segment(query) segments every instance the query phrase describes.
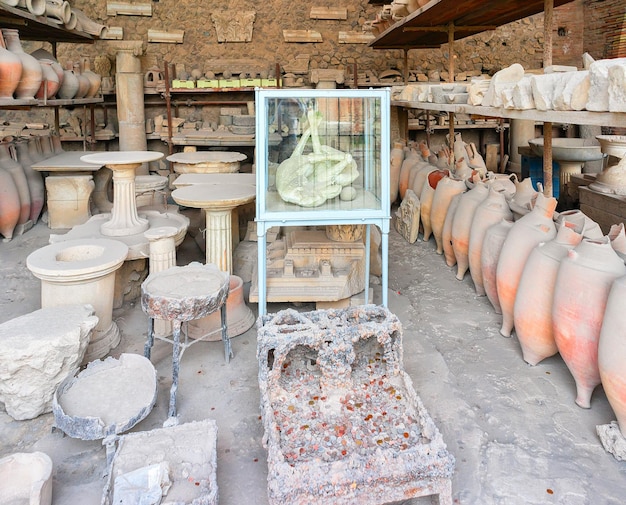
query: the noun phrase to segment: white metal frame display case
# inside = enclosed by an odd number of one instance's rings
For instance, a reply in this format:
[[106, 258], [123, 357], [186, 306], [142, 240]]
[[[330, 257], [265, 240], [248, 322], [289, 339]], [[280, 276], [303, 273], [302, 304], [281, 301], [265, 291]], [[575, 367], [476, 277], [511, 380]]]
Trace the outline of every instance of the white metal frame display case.
[[[390, 138], [390, 88], [368, 89], [262, 89], [256, 88], [256, 214], [258, 245], [258, 293], [259, 315], [265, 315], [267, 295], [266, 231], [273, 226], [296, 226], [366, 224], [366, 248], [365, 294], [369, 292], [370, 225], [377, 225], [382, 233], [382, 304], [387, 307], [388, 263], [388, 237], [390, 222], [389, 162]], [[270, 145], [269, 136], [277, 131], [284, 139], [278, 146]]]

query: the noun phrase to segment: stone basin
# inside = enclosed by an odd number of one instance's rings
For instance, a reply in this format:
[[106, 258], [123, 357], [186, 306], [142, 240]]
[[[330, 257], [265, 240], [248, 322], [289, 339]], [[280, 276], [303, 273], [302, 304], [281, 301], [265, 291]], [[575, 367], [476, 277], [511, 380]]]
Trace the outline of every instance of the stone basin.
[[119, 359], [110, 358], [93, 361], [82, 371], [75, 376], [70, 375], [61, 383], [53, 398], [53, 412], [56, 426], [69, 436], [83, 440], [96, 440], [127, 431], [149, 414], [156, 402], [157, 388], [156, 371], [148, 359], [136, 354], [121, 354]]
[[[594, 161], [602, 159], [604, 155], [599, 145], [595, 145], [595, 141], [592, 139], [568, 138], [554, 138], [552, 141], [552, 158], [556, 161], [564, 161], [581, 162]], [[543, 157], [543, 152], [544, 138], [536, 138], [528, 141], [533, 152], [537, 155]]]
[[608, 155], [614, 156], [618, 158], [622, 158], [626, 156], [626, 135], [599, 135], [595, 137], [600, 143], [602, 152]]

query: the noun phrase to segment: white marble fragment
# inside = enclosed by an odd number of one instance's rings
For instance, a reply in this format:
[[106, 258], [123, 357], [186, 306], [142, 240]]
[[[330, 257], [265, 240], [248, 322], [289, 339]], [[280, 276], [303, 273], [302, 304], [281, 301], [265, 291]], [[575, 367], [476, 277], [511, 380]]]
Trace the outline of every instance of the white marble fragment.
[[0, 401], [4, 402], [7, 413], [16, 420], [32, 419], [44, 413], [51, 411], [53, 394], [60, 383], [80, 366], [89, 342], [91, 333], [99, 321], [92, 305], [68, 305], [44, 308], [8, 321], [0, 325]]
[[608, 88], [609, 110], [611, 112], [626, 112], [626, 63], [622, 64], [617, 64], [610, 67], [608, 75]]
[[563, 111], [570, 110], [583, 110], [588, 100], [590, 81], [588, 71], [578, 71], [576, 72], [566, 72], [556, 85], [553, 102], [554, 109]]
[[533, 96], [530, 76], [524, 76], [515, 86], [512, 92], [513, 108], [520, 110], [535, 109], [535, 104]]
[[504, 89], [511, 88], [524, 77], [524, 69], [521, 64], [516, 63], [495, 73], [491, 79], [489, 88], [483, 97], [482, 106], [502, 107], [502, 103], [501, 94]]
[[596, 425], [596, 431], [605, 450], [610, 453], [619, 461], [626, 461], [626, 438], [621, 433], [618, 423], [613, 420], [611, 423], [603, 425]]
[[553, 73], [549, 74], [531, 75], [531, 86], [536, 109], [544, 111], [553, 109], [553, 103], [556, 86], [563, 77], [564, 73]]
[[614, 65], [619, 64], [623, 65], [626, 64], [626, 58], [617, 58], [613, 59], [597, 60], [590, 64], [589, 69], [590, 81], [589, 98], [586, 107], [587, 110], [600, 112], [609, 111], [609, 68]]
[[485, 94], [489, 88], [491, 79], [478, 78], [476, 79], [472, 79], [468, 85], [467, 90], [469, 95], [468, 98], [468, 104], [477, 106], [482, 104]]

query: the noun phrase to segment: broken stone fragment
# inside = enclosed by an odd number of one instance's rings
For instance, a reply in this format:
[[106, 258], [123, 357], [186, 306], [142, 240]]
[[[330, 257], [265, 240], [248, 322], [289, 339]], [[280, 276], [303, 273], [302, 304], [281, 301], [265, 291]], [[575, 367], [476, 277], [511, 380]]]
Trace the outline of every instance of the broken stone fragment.
[[523, 78], [524, 74], [524, 69], [521, 64], [516, 63], [495, 73], [491, 79], [489, 88], [483, 98], [482, 105], [485, 106], [498, 107], [502, 106], [501, 94], [503, 90], [514, 86], [517, 82]]
[[91, 305], [69, 305], [44, 308], [8, 321], [0, 325], [0, 401], [4, 402], [7, 413], [16, 420], [32, 419], [52, 410], [52, 398], [57, 387], [66, 377], [77, 369], [82, 361], [90, 339], [91, 332], [98, 322], [94, 309]]
[[609, 111], [609, 68], [617, 64], [622, 65], [626, 65], [626, 58], [617, 58], [613, 59], [597, 60], [590, 64], [589, 69], [590, 82], [589, 97], [588, 101], [585, 108], [590, 111]]
[[609, 112], [626, 112], [626, 63], [613, 65], [609, 68], [608, 79], [609, 79], [608, 88]]
[[583, 110], [588, 100], [589, 94], [590, 80], [588, 71], [579, 71], [575, 72], [567, 72], [563, 74], [563, 77], [555, 89], [553, 104], [555, 110]]

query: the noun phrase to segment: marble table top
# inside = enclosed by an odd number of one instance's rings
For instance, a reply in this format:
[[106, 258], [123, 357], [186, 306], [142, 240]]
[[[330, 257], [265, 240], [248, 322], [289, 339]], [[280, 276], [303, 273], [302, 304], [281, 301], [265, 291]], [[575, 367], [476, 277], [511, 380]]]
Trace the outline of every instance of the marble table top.
[[181, 187], [174, 190], [171, 195], [175, 202], [181, 205], [196, 208], [213, 209], [224, 208], [232, 208], [249, 202], [255, 199], [256, 195], [256, 187], [248, 184], [229, 184], [200, 184]]
[[176, 188], [180, 187], [201, 184], [243, 184], [255, 186], [256, 184], [256, 174], [228, 173], [210, 173], [206, 174], [182, 174], [177, 177], [173, 183]]
[[54, 172], [75, 172], [98, 171], [103, 165], [103, 163], [97, 162], [87, 162], [81, 159], [88, 153], [82, 151], [67, 151], [38, 162], [33, 164], [32, 168], [37, 171]]
[[101, 163], [105, 165], [111, 165], [138, 164], [157, 160], [163, 158], [163, 153], [152, 151], [104, 151], [84, 155], [80, 159], [83, 161], [90, 163]]
[[243, 161], [248, 157], [245, 154], [237, 152], [225, 151], [197, 151], [193, 152], [180, 152], [167, 156], [167, 160], [172, 162], [188, 164], [198, 164], [208, 162], [229, 163]]

